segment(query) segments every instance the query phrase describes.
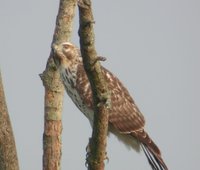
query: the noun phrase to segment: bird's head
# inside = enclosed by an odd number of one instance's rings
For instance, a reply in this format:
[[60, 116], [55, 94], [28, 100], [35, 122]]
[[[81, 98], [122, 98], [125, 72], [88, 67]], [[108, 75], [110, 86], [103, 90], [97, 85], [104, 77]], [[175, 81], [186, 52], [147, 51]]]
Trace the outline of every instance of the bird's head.
[[81, 59], [80, 51], [76, 46], [69, 42], [65, 42], [58, 45], [53, 45], [54, 56], [54, 60], [57, 66], [57, 67], [61, 67], [68, 68], [72, 67], [77, 64], [81, 62], [82, 58]]

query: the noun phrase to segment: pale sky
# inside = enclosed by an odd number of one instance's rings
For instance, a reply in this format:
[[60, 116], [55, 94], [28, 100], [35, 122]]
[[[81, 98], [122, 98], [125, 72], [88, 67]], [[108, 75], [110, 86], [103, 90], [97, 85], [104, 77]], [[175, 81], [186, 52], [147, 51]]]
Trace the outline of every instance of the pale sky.
[[[199, 76], [200, 68], [200, 0], [171, 0], [165, 1], [151, 0], [101, 1], [93, 1], [95, 22], [96, 48], [99, 55], [107, 57], [106, 62], [101, 63], [107, 68], [113, 72], [126, 86], [146, 119], [146, 130], [160, 148], [164, 159], [170, 170], [195, 170], [199, 167], [200, 149], [199, 123], [200, 115], [200, 80]], [[0, 0], [0, 7], [0, 48], [1, 52], [0, 59], [0, 64], [9, 112], [15, 136], [20, 166], [21, 170], [33, 170], [42, 169], [42, 143], [44, 108], [43, 103], [44, 99], [44, 89], [38, 75], [43, 72], [50, 52], [50, 46], [54, 30], [59, 1], [51, 0], [34, 0], [30, 1], [24, 0], [13, 1], [9, 0]], [[79, 170], [85, 169], [85, 148], [91, 135], [91, 129], [88, 121], [74, 105], [69, 97], [65, 95], [63, 115], [63, 134], [62, 169]], [[129, 150], [112, 135], [108, 139], [107, 151], [110, 162], [106, 164], [106, 170], [151, 170], [146, 158], [142, 152], [138, 154], [133, 150]], [[72, 42], [79, 46], [79, 38], [77, 34], [78, 24], [78, 13], [76, 13]]]

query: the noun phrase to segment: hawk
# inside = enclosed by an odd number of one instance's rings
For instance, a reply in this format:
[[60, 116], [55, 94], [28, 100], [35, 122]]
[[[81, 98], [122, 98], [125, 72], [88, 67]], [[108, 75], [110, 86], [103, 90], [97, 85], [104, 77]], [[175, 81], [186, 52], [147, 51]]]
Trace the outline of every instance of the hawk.
[[[128, 91], [123, 85], [117, 77], [116, 77], [109, 71], [106, 68], [102, 67], [102, 72], [108, 84], [108, 88], [111, 92], [111, 108], [109, 112], [109, 125], [108, 130], [115, 135], [121, 141], [127, 146], [132, 148], [138, 151], [142, 148], [153, 170], [168, 170], [168, 169], [161, 156], [160, 150], [152, 140], [144, 129], [145, 121], [144, 117], [136, 105], [134, 101], [130, 95]], [[93, 124], [93, 117], [94, 113], [93, 104], [92, 92], [90, 84], [83, 65], [82, 58], [80, 51], [77, 47], [69, 42], [65, 42], [59, 45], [59, 49], [54, 56], [54, 60], [59, 71], [61, 76], [61, 78], [67, 93], [71, 98], [75, 104], [79, 109], [89, 120], [91, 125]]]

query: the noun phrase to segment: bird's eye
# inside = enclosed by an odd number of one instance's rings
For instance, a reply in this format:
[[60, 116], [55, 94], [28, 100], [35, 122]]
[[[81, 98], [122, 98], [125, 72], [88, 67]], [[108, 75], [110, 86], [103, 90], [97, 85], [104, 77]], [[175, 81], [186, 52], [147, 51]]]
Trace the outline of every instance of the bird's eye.
[[71, 60], [73, 57], [73, 48], [72, 44], [68, 43], [64, 43], [62, 44], [63, 46], [63, 52], [68, 60]]
[[73, 56], [72, 55], [72, 50], [71, 52], [70, 48], [64, 48], [63, 51], [64, 54], [68, 60], [71, 60]]
[[69, 44], [63, 44], [63, 46], [65, 49], [69, 48]]

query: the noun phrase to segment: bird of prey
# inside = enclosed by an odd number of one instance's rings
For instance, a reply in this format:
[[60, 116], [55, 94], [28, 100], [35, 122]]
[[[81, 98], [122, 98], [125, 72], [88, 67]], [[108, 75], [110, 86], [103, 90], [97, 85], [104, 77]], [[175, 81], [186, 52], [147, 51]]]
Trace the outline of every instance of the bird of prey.
[[[111, 92], [111, 107], [109, 111], [109, 124], [108, 131], [116, 135], [119, 140], [123, 142], [126, 146], [131, 147], [137, 151], [138, 151], [142, 148], [153, 170], [168, 170], [168, 169], [161, 156], [161, 153], [159, 149], [144, 129], [145, 121], [144, 117], [136, 105], [133, 99], [128, 91], [120, 81], [120, 80], [104, 67], [101, 67], [103, 74], [108, 85], [108, 88]], [[75, 104], [80, 110], [89, 120], [92, 126], [93, 122], [94, 111], [93, 106], [93, 100], [91, 86], [83, 66], [82, 57], [80, 51], [76, 46], [69, 42], [64, 42], [59, 45], [60, 49], [54, 56], [54, 60], [57, 67], [60, 73], [63, 84], [67, 93], [71, 98]]]

